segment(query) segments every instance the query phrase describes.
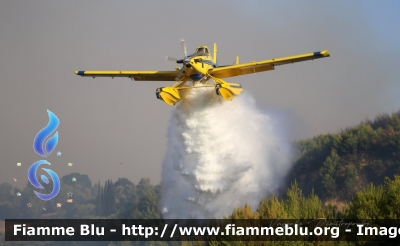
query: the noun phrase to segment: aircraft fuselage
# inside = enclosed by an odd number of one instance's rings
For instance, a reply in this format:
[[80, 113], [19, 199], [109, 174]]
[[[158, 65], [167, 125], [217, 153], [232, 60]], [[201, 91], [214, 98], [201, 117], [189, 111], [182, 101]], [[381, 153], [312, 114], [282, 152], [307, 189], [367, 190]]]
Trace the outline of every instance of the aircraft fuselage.
[[204, 76], [209, 73], [207, 72], [211, 69], [215, 68], [217, 65], [212, 62], [212, 56], [207, 54], [199, 54], [201, 55], [194, 54], [194, 55], [187, 57], [183, 60], [184, 68], [184, 72], [185, 76], [190, 78], [193, 82], [204, 81]]

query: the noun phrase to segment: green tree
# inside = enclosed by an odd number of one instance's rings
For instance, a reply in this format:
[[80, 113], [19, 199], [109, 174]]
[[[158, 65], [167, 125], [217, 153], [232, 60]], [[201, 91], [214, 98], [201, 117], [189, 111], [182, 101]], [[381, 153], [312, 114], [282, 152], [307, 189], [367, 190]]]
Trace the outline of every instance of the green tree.
[[345, 177], [344, 175], [345, 181], [344, 180], [347, 193], [348, 197], [356, 191], [356, 186], [357, 170], [354, 164], [350, 164], [346, 166], [345, 171]]
[[336, 189], [336, 183], [335, 179], [333, 179], [331, 175], [327, 174], [326, 173], [321, 182], [323, 188], [325, 192], [325, 197], [328, 197], [333, 195]]
[[100, 190], [101, 196], [101, 198], [98, 198], [101, 200], [102, 216], [108, 216], [115, 213], [116, 212], [115, 199], [115, 194], [113, 182], [111, 180], [107, 180], [105, 183], [104, 188], [101, 192]]
[[373, 184], [369, 184], [363, 191], [357, 192], [355, 197], [351, 201], [347, 210], [345, 214], [347, 218], [356, 219], [383, 219], [385, 216], [382, 210], [384, 207], [383, 201], [384, 195], [384, 190], [383, 186], [374, 186]]
[[384, 187], [383, 206], [382, 210], [384, 211], [385, 217], [385, 218], [392, 219], [400, 219], [400, 176], [396, 175], [395, 175], [393, 181], [386, 177], [384, 180]]
[[325, 196], [331, 196], [334, 192], [336, 189], [336, 182], [334, 178], [335, 172], [338, 165], [340, 161], [340, 157], [339, 156], [335, 150], [331, 150], [331, 152], [330, 156], [328, 156], [324, 162], [320, 172], [321, 179], [321, 183], [324, 193], [325, 191]]
[[400, 111], [397, 113], [392, 114], [392, 115], [390, 119], [388, 124], [397, 132], [400, 131], [400, 120], [399, 113]]
[[250, 205], [246, 203], [244, 207], [239, 207], [235, 208], [230, 217], [230, 218], [235, 219], [258, 219], [259, 217], [258, 213], [253, 213], [252, 209]]
[[304, 198], [301, 190], [298, 185], [297, 181], [295, 180], [291, 185], [291, 186], [286, 193], [286, 197], [287, 197], [284, 203], [286, 213], [288, 214], [288, 219], [296, 219], [301, 218], [301, 209], [302, 201]]
[[327, 157], [323, 164], [321, 171], [321, 176], [325, 176], [325, 174], [333, 175], [335, 172], [336, 168], [338, 165], [340, 161], [340, 157], [339, 156], [335, 150], [331, 150], [330, 156]]
[[96, 203], [96, 215], [98, 216], [102, 216], [102, 188], [100, 183], [100, 179], [99, 181], [97, 190]]
[[139, 198], [137, 203], [132, 213], [132, 217], [136, 219], [154, 219], [161, 218], [160, 212], [158, 208], [158, 202], [159, 196], [156, 191], [156, 187], [152, 186], [150, 182], [150, 179], [146, 178], [146, 179], [142, 178], [139, 183], [137, 187]]
[[323, 208], [321, 200], [318, 197], [314, 192], [314, 190], [312, 190], [311, 194], [306, 198], [302, 199], [301, 208], [301, 218], [307, 219], [326, 218]]
[[286, 219], [288, 215], [286, 214], [284, 203], [279, 201], [277, 197], [273, 195], [272, 195], [267, 199], [263, 199], [260, 203], [258, 207], [257, 212], [259, 215], [261, 219], [275, 219], [279, 218], [282, 219]]

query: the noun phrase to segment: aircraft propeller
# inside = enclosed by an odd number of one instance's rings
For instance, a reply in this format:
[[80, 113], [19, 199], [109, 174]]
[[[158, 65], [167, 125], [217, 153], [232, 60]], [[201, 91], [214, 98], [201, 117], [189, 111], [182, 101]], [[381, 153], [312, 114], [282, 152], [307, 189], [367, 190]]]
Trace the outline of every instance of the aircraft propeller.
[[190, 59], [187, 55], [187, 50], [186, 41], [183, 39], [180, 40], [182, 48], [184, 54], [184, 58], [182, 59], [178, 59], [174, 57], [168, 56], [165, 57], [166, 60], [172, 61], [176, 61], [176, 63], [183, 64], [183, 65], [178, 74], [176, 78], [178, 80], [180, 79], [184, 71], [184, 66], [188, 67], [192, 66], [190, 64]]
[[165, 58], [166, 60], [177, 61], [181, 59], [179, 59], [174, 57], [166, 56]]
[[181, 45], [186, 59], [187, 55], [187, 50], [186, 43], [184, 39], [181, 39]]

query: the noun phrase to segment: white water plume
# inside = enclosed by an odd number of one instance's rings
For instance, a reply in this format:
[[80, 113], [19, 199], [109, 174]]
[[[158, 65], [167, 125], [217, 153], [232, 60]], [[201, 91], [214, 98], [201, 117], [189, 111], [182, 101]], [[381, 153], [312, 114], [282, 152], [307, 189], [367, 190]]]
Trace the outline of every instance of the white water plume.
[[170, 219], [186, 219], [195, 218], [199, 219], [218, 218], [231, 213], [235, 207], [242, 206], [247, 203], [256, 209], [261, 199], [276, 191], [289, 168], [291, 159], [289, 144], [280, 137], [273, 125], [271, 119], [256, 108], [254, 100], [248, 95], [244, 93], [230, 102], [225, 101], [216, 94], [214, 89], [206, 88], [198, 88], [185, 91], [181, 102], [176, 105], [170, 120], [168, 132], [168, 149], [163, 163], [162, 180], [162, 192], [160, 203], [163, 218]]

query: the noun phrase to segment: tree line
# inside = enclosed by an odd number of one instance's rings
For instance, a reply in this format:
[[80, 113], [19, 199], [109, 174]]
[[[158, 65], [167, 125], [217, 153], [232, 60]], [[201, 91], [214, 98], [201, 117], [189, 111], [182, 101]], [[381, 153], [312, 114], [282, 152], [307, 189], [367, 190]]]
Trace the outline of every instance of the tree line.
[[312, 190], [325, 201], [332, 200], [345, 201], [349, 201], [357, 191], [361, 190], [370, 183], [377, 185], [381, 184], [385, 177], [393, 178], [395, 174], [400, 174], [400, 111], [390, 115], [384, 114], [380, 115], [373, 120], [366, 120], [357, 126], [345, 129], [336, 134], [322, 134], [310, 139], [296, 141], [294, 144], [296, 151], [296, 156], [292, 170], [287, 180], [287, 188], [291, 183], [295, 178], [304, 191], [308, 193]]

